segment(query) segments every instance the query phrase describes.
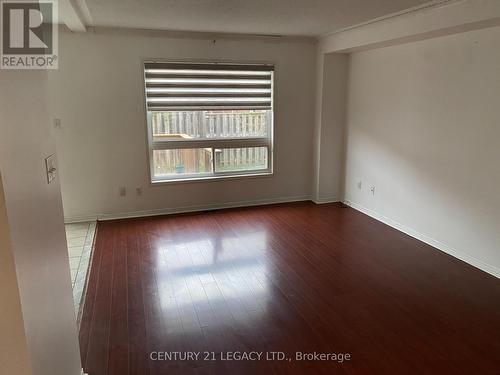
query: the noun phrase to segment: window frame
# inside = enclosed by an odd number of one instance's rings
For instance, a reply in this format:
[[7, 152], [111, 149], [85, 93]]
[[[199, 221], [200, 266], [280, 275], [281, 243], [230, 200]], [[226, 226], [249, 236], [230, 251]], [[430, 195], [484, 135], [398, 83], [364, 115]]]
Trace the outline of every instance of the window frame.
[[[215, 61], [197, 60], [177, 61], [154, 59], [144, 59], [141, 64], [143, 79], [143, 100], [146, 117], [147, 138], [149, 183], [154, 186], [164, 184], [213, 180], [221, 180], [235, 178], [262, 177], [272, 176], [274, 172], [273, 166], [274, 140], [274, 104], [275, 70], [272, 71], [271, 80], [271, 100], [269, 137], [259, 137], [239, 138], [184, 140], [154, 140], [153, 134], [152, 115], [153, 111], [149, 111], [147, 107], [146, 95], [146, 85], [144, 63], [149, 62], [172, 63], [191, 63], [250, 64], [271, 64], [275, 67], [274, 63], [267, 62]], [[182, 149], [196, 149], [198, 148], [210, 148], [212, 151], [212, 173], [182, 174], [159, 178], [154, 178], [154, 150]], [[264, 169], [257, 169], [244, 171], [216, 172], [216, 163], [215, 150], [223, 148], [244, 148], [247, 147], [267, 147], [268, 168]]]

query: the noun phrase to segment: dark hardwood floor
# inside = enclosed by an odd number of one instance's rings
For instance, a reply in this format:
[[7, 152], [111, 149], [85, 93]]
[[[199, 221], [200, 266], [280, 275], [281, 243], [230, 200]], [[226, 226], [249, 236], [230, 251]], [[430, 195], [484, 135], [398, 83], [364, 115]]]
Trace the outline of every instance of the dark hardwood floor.
[[[500, 374], [500, 281], [493, 277], [351, 209], [338, 204], [317, 205], [300, 203], [170, 216], [100, 222], [80, 333], [81, 352], [84, 368], [90, 375], [171, 374]], [[296, 361], [296, 352], [337, 353], [337, 361]], [[166, 352], [201, 352], [197, 360], [151, 360], [152, 351], [154, 359]], [[258, 361], [229, 361], [226, 356], [238, 352], [264, 352]], [[287, 360], [265, 360], [266, 352], [284, 352]], [[351, 358], [340, 363], [341, 355], [347, 354]]]

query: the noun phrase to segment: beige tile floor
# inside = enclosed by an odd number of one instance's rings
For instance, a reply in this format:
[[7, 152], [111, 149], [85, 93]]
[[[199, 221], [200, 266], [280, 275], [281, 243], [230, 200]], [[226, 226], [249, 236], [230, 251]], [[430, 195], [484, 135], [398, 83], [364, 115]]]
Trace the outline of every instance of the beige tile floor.
[[96, 222], [83, 222], [85, 223], [66, 224], [65, 228], [66, 232], [72, 283], [75, 312], [78, 314], [86, 281], [87, 273], [90, 261], [92, 251], [92, 247], [96, 228]]

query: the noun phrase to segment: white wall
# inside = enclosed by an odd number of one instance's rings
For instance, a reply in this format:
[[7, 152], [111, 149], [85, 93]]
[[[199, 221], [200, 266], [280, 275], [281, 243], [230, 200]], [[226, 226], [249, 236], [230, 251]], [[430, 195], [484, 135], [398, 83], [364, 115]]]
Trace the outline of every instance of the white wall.
[[[272, 42], [260, 40], [219, 40], [214, 44], [211, 40], [158, 37], [131, 32], [94, 34], [73, 34], [64, 31], [60, 36], [60, 70], [50, 73], [51, 116], [62, 120], [62, 129], [56, 131], [65, 216], [68, 220], [97, 216], [106, 217], [133, 212], [150, 212], [216, 206], [231, 203], [252, 203], [309, 198], [311, 193], [313, 156], [315, 44], [301, 42]], [[274, 175], [269, 177], [149, 186], [145, 119], [141, 60], [145, 58], [244, 61], [270, 61], [275, 63], [275, 126]], [[119, 197], [118, 186], [127, 186], [127, 197]], [[135, 187], [143, 187], [143, 196], [135, 196]]]
[[0, 333], [0, 368], [4, 374], [28, 375], [32, 374], [23, 319], [15, 265], [10, 237], [2, 180], [0, 175]]
[[319, 53], [317, 64], [317, 82], [315, 130], [315, 169], [313, 199], [316, 203], [338, 202], [342, 200], [343, 194], [344, 153], [346, 108], [346, 95], [349, 61], [349, 55], [340, 53], [325, 54]]
[[[348, 91], [346, 187], [346, 199], [358, 207], [500, 277], [500, 167], [500, 101], [500, 28], [496, 27], [352, 54], [351, 59]], [[369, 190], [370, 184], [377, 188], [373, 197]], [[357, 182], [362, 180], [362, 190], [357, 189]]]
[[2, 176], [11, 247], [16, 270], [22, 314], [31, 370], [34, 375], [78, 375], [81, 369], [78, 346], [76, 322], [73, 305], [68, 257], [64, 228], [60, 188], [57, 179], [49, 185], [46, 179], [44, 158], [55, 152], [55, 145], [50, 135], [49, 118], [47, 110], [47, 73], [40, 71], [10, 71], [0, 70], [0, 170]]

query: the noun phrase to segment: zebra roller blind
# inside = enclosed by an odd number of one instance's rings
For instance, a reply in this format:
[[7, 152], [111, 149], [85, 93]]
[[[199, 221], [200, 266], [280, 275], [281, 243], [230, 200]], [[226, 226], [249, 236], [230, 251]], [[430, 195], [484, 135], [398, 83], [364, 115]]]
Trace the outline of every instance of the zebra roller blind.
[[145, 62], [144, 69], [147, 111], [201, 110], [240, 109], [272, 109], [272, 90], [274, 66], [265, 64], [196, 63], [181, 63]]

